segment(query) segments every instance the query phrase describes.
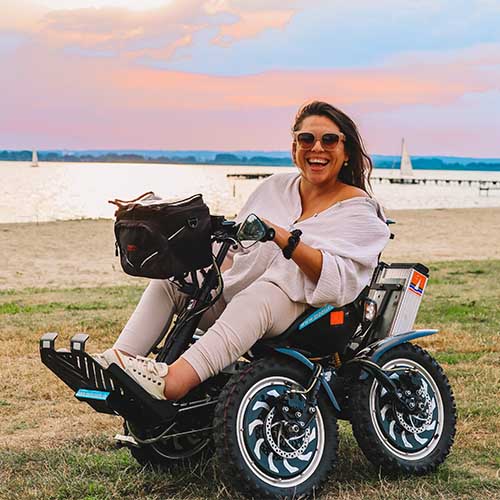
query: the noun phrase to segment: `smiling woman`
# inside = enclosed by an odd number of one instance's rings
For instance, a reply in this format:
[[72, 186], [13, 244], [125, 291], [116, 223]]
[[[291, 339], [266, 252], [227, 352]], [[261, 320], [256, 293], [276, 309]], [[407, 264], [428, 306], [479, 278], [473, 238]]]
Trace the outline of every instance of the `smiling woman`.
[[162, 7], [169, 4], [173, 0], [141, 0], [140, 2], [133, 0], [38, 0], [38, 3], [50, 9], [58, 10], [63, 9], [99, 8], [104, 7], [120, 7], [132, 10], [148, 10]]

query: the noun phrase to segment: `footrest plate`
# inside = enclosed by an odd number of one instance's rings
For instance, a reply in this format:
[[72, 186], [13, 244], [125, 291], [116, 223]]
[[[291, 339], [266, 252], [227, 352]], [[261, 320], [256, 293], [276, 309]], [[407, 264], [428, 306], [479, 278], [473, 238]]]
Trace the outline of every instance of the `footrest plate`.
[[86, 334], [76, 334], [71, 341], [71, 350], [55, 350], [56, 333], [44, 334], [40, 341], [40, 354], [42, 362], [66, 384], [75, 391], [75, 397], [79, 400], [88, 404], [97, 412], [121, 415], [127, 420], [145, 425], [157, 425], [172, 420], [177, 413], [178, 407], [172, 401], [160, 400], [155, 399], [114, 363], [105, 370], [92, 356], [85, 353], [85, 343], [88, 337]]

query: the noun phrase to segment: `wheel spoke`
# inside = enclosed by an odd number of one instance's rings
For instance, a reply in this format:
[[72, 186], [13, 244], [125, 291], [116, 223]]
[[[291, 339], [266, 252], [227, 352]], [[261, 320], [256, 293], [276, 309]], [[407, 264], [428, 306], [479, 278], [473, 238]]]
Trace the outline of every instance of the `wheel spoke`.
[[386, 414], [390, 407], [390, 406], [391, 405], [387, 404], [385, 405], [384, 405], [380, 413], [382, 420], [386, 420]]
[[394, 431], [395, 423], [395, 422], [396, 421], [392, 420], [389, 425], [389, 433], [390, 437], [394, 440], [396, 439]]
[[406, 448], [411, 448], [413, 447], [408, 441], [406, 437], [406, 431], [403, 430], [401, 434], [401, 438], [403, 443]]
[[262, 425], [263, 425], [263, 421], [259, 419], [257, 419], [250, 423], [248, 427], [249, 435], [250, 437], [253, 433], [253, 432], [257, 426]]
[[314, 426], [311, 432], [309, 439], [309, 443], [310, 443], [316, 439], [316, 426]]
[[425, 431], [430, 431], [428, 430], [434, 431], [436, 428], [437, 423], [436, 420], [434, 420], [426, 427]]
[[302, 461], [306, 461], [307, 463], [311, 457], [313, 453], [312, 451], [307, 453], [299, 455], [297, 458]]
[[292, 474], [300, 470], [296, 467], [291, 465], [286, 458], [285, 460], [284, 458], [283, 463], [284, 467], [288, 470], [288, 472], [292, 473]]
[[421, 438], [418, 434], [414, 434], [413, 437], [418, 443], [422, 445], [426, 443], [428, 440], [429, 439]]
[[263, 443], [264, 443], [264, 439], [263, 438], [259, 438], [256, 443], [253, 451], [258, 459], [260, 460], [261, 458], [261, 454], [260, 450]]
[[252, 410], [254, 411], [258, 409], [262, 408], [268, 411], [269, 411], [270, 407], [265, 401], [258, 401], [253, 405]]
[[273, 456], [274, 458], [274, 454], [272, 451], [268, 456], [268, 465], [270, 470], [275, 473], [279, 473], [279, 472], [278, 468], [274, 465]]
[[269, 396], [273, 396], [271, 397], [277, 398], [281, 395], [280, 394], [277, 390], [270, 390], [272, 391], [268, 391], [267, 394]]
[[432, 398], [429, 405], [429, 414], [433, 414], [436, 407], [436, 405], [435, 398]]

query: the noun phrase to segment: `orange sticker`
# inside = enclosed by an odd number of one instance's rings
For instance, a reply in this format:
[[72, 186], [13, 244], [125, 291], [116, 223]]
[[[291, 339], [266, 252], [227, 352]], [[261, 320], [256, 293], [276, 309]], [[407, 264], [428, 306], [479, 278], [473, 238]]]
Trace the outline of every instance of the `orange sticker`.
[[423, 292], [427, 279], [424, 275], [416, 271], [414, 271], [410, 282], [409, 289], [411, 291], [417, 295], [422, 296]]
[[342, 325], [344, 322], [344, 313], [343, 309], [338, 311], [332, 311], [330, 314], [330, 325]]

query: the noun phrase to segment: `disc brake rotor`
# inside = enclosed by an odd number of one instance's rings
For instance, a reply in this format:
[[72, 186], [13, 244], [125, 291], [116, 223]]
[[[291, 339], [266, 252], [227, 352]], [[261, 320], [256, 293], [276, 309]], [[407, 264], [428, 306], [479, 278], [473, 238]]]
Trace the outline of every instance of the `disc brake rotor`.
[[[404, 413], [397, 410], [395, 412], [398, 422], [404, 429], [412, 434], [418, 434], [423, 432], [431, 425], [433, 418], [433, 412], [435, 408], [435, 401], [429, 397], [428, 386], [423, 380], [421, 386], [417, 391], [417, 395], [424, 400], [423, 407], [420, 412], [420, 414], [426, 414], [425, 420], [420, 416]], [[412, 423], [408, 423], [409, 420]]]
[[[269, 412], [265, 420], [265, 431], [266, 441], [274, 452], [281, 457], [288, 459], [293, 459], [298, 457], [304, 453], [309, 444], [311, 432], [309, 427], [300, 435], [292, 437], [288, 439], [285, 435], [284, 428], [286, 424], [286, 420], [283, 420], [273, 423], [276, 408], [274, 406]], [[280, 426], [277, 432], [277, 439], [274, 438], [273, 431], [275, 426]], [[296, 449], [293, 444], [295, 441], [303, 443]], [[287, 451], [282, 447], [286, 446], [294, 451]]]

